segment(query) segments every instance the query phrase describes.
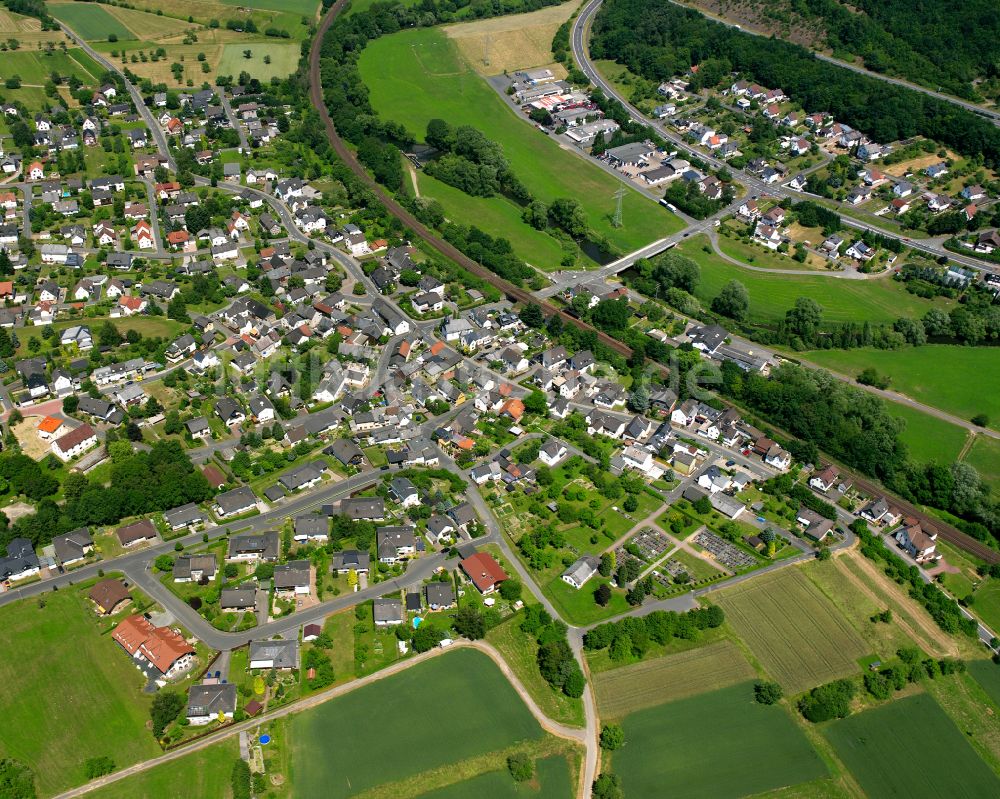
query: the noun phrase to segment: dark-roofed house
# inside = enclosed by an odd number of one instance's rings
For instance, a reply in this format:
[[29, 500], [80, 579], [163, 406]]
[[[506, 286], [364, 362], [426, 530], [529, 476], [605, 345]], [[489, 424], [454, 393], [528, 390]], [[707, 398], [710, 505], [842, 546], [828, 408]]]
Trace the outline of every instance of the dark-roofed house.
[[235, 683], [215, 683], [210, 684], [195, 685], [190, 688], [186, 714], [187, 719], [192, 725], [199, 726], [207, 724], [214, 720], [233, 720], [237, 699], [237, 687]]
[[349, 550], [342, 551], [333, 553], [331, 561], [331, 571], [340, 574], [347, 574], [352, 570], [358, 573], [368, 573], [370, 566], [370, 555], [369, 551]]
[[256, 508], [258, 500], [256, 496], [248, 486], [241, 486], [216, 496], [214, 507], [216, 514], [221, 517], [231, 516], [247, 512]]
[[419, 504], [419, 494], [416, 487], [408, 478], [402, 477], [397, 477], [392, 480], [389, 487], [389, 491], [392, 498], [404, 508]]
[[11, 540], [6, 547], [6, 557], [0, 558], [0, 581], [25, 579], [38, 574], [40, 570], [40, 562], [35, 552], [32, 542], [25, 538], [19, 537]]
[[305, 595], [309, 593], [311, 580], [310, 575], [310, 560], [305, 559], [274, 566], [273, 584], [276, 593], [284, 595]]
[[121, 580], [110, 578], [97, 582], [89, 591], [88, 596], [94, 603], [101, 615], [113, 615], [132, 599], [127, 588]]
[[448, 511], [448, 516], [455, 522], [456, 526], [463, 528], [472, 522], [476, 520], [476, 514], [471, 504], [467, 502], [463, 502]]
[[164, 518], [171, 530], [178, 530], [185, 527], [191, 527], [206, 522], [207, 518], [206, 514], [194, 503], [189, 503], [165, 512], [164, 513]]
[[265, 533], [236, 535], [230, 538], [227, 559], [231, 561], [250, 561], [259, 560], [271, 562], [278, 560], [279, 550], [279, 537], [277, 531], [270, 531]]
[[298, 640], [287, 640], [252, 641], [249, 645], [249, 669], [265, 669], [290, 670], [298, 667]]
[[393, 564], [416, 553], [416, 540], [414, 527], [405, 525], [379, 528], [376, 532], [377, 550], [379, 561], [388, 564]]
[[364, 461], [364, 454], [360, 447], [353, 441], [349, 439], [337, 439], [323, 452], [336, 458], [344, 465], [358, 465]]
[[451, 608], [455, 605], [455, 595], [451, 582], [432, 581], [425, 586], [425, 593], [427, 604], [431, 610], [439, 610]]
[[294, 540], [298, 542], [324, 542], [328, 540], [329, 532], [329, 521], [327, 517], [312, 514], [308, 515], [296, 517], [294, 521]]
[[381, 497], [358, 497], [341, 500], [340, 507], [340, 513], [354, 520], [363, 520], [378, 521], [383, 520], [385, 516], [384, 501]]
[[231, 588], [224, 588], [220, 594], [220, 611], [242, 611], [254, 609], [256, 605], [257, 591], [256, 583], [247, 582]]
[[312, 487], [321, 481], [323, 475], [327, 468], [326, 462], [321, 461], [315, 461], [298, 467], [284, 474], [279, 478], [279, 482], [286, 491], [305, 490]]
[[199, 582], [203, 579], [210, 581], [215, 579], [217, 571], [216, 555], [212, 554], [204, 554], [200, 555], [180, 555], [175, 560], [172, 574], [174, 583]]
[[490, 594], [508, 577], [499, 564], [489, 553], [478, 552], [460, 561], [460, 566], [481, 594]]
[[376, 627], [382, 627], [402, 624], [405, 620], [402, 602], [398, 599], [376, 598], [374, 601], [373, 612], [374, 623]]
[[157, 532], [155, 527], [150, 519], [144, 519], [122, 527], [117, 530], [117, 535], [122, 546], [129, 547], [150, 540], [155, 540], [157, 536]]
[[93, 541], [89, 528], [84, 527], [63, 535], [54, 537], [52, 541], [56, 560], [63, 567], [77, 563], [85, 559], [86, 555], [94, 550]]

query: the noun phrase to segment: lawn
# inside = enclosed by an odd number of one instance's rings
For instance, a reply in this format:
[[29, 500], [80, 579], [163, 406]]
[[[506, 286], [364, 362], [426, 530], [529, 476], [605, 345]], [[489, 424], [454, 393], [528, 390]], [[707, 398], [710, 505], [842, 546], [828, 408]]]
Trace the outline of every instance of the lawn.
[[11, 757], [32, 767], [40, 794], [49, 795], [86, 782], [82, 764], [90, 757], [111, 756], [119, 769], [160, 753], [160, 749], [147, 729], [149, 698], [141, 693], [143, 681], [127, 656], [109, 636], [100, 634], [98, 620], [84, 596], [74, 588], [44, 595], [44, 608], [35, 598], [0, 607], [0, 624], [5, 640], [17, 644], [0, 649], [0, 682], [3, 686], [3, 722], [0, 726], [0, 757]]
[[[125, 318], [111, 319], [112, 323], [119, 331], [123, 335], [134, 329], [145, 337], [161, 337], [172, 341], [186, 326], [181, 323], [166, 317], [134, 316]], [[50, 327], [59, 334], [68, 327], [79, 325], [89, 326], [96, 338], [98, 329], [104, 320], [81, 317], [76, 317], [53, 323]], [[34, 330], [30, 330], [19, 336], [20, 342], [17, 354], [25, 357], [29, 354], [28, 343], [32, 337], [36, 335]], [[41, 337], [39, 332], [36, 337]]]
[[489, 799], [515, 799], [519, 797], [531, 797], [535, 799], [572, 799], [575, 794], [566, 756], [551, 756], [536, 761], [535, 779], [528, 783], [523, 784], [515, 783], [507, 770], [489, 772], [421, 795], [419, 799], [469, 799], [469, 797], [489, 797]]
[[223, 741], [170, 762], [118, 781], [88, 794], [95, 799], [160, 799], [173, 796], [206, 797], [220, 798], [230, 796], [232, 765], [239, 756], [238, 740], [235, 735]]
[[966, 429], [921, 411], [899, 403], [887, 401], [887, 409], [891, 415], [905, 421], [906, 425], [899, 437], [906, 446], [912, 459], [918, 462], [934, 462], [947, 465], [955, 461], [962, 450], [968, 435]]
[[295, 716], [292, 723], [293, 763], [297, 797], [335, 799], [365, 792], [376, 785], [395, 781], [522, 741], [541, 739], [540, 727], [493, 662], [487, 656], [472, 650], [459, 650], [428, 661]]
[[671, 799], [702, 797], [729, 799], [814, 780], [827, 775], [827, 769], [802, 732], [782, 705], [764, 706], [753, 701], [752, 683], [747, 682], [633, 713], [623, 720], [626, 745], [613, 756], [613, 771], [621, 776], [625, 796], [642, 797], [662, 796], [667, 785]]
[[974, 602], [973, 611], [996, 634], [1000, 629], [1000, 580], [988, 578], [982, 581], [974, 593]]
[[[461, 58], [457, 46], [438, 29], [424, 28], [384, 36], [368, 45], [359, 59], [359, 69], [370, 91], [372, 105], [385, 118], [400, 122], [419, 139], [423, 137], [428, 120], [437, 116], [454, 125], [472, 124], [501, 145], [516, 174], [536, 197], [548, 203], [559, 197], [577, 198], [585, 209], [590, 227], [622, 251], [629, 252], [681, 229], [680, 221], [634, 190], [627, 191], [623, 204], [624, 227], [614, 228], [611, 223], [615, 208], [614, 193], [624, 185], [598, 167], [570, 153], [532, 127], [526, 119], [518, 119], [513, 110]], [[489, 231], [512, 238], [522, 235], [515, 229]]]
[[[833, 723], [822, 731], [870, 799], [888, 797], [970, 799], [1000, 795], [1000, 781], [979, 757], [952, 721], [930, 696], [920, 693]], [[933, 742], [933, 753], [927, 761], [915, 760], [913, 750], [903, 744], [902, 731], [908, 740]]]
[[[224, 45], [222, 55], [216, 71], [218, 75], [238, 76], [240, 72], [245, 71], [262, 81], [268, 81], [273, 77], [284, 78], [296, 70], [302, 49], [296, 43], [277, 43], [269, 41], [261, 42], [232, 43]], [[245, 50], [251, 51], [251, 58], [247, 59], [244, 55]], [[265, 55], [272, 61], [268, 64], [264, 62]]]
[[546, 716], [564, 724], [580, 727], [584, 726], [583, 704], [580, 699], [571, 698], [553, 688], [542, 678], [537, 665], [538, 645], [535, 638], [519, 630], [523, 614], [518, 614], [488, 632], [487, 640], [499, 650], [507, 663]]
[[[574, 625], [588, 625], [626, 612], [631, 609], [625, 600], [625, 594], [621, 591], [612, 588], [612, 596], [607, 606], [601, 607], [594, 599], [594, 593], [601, 583], [609, 583], [608, 579], [596, 575], [578, 590], [563, 581], [559, 575], [543, 586], [544, 593], [556, 606], [564, 620]], [[560, 566], [559, 573], [564, 569]]]
[[303, 16], [314, 17], [319, 6], [319, 0], [222, 0], [223, 4], [235, 7], [288, 12]]
[[89, 41], [96, 40], [106, 41], [112, 33], [122, 40], [134, 38], [134, 34], [109, 12], [95, 3], [65, 3], [63, 4], [49, 4], [49, 11], [57, 19], [71, 28], [84, 39]]
[[828, 276], [788, 275], [755, 272], [724, 261], [716, 255], [704, 252], [703, 247], [708, 246], [708, 239], [701, 234], [677, 246], [676, 251], [694, 260], [701, 268], [701, 278], [695, 293], [707, 305], [731, 279], [739, 280], [747, 289], [750, 297], [750, 316], [765, 323], [782, 319], [799, 297], [811, 297], [823, 307], [823, 319], [828, 322], [864, 322], [890, 322], [902, 316], [919, 317], [935, 305], [944, 307], [943, 303], [935, 303], [910, 294], [891, 280], [846, 280]]
[[1000, 348], [934, 344], [893, 350], [857, 349], [851, 350], [828, 350], [803, 353], [803, 358], [853, 377], [868, 366], [891, 378], [890, 388], [925, 404], [940, 408], [966, 420], [982, 412], [989, 416], [992, 428], [1000, 429]]
[[870, 653], [869, 647], [832, 602], [812, 584], [799, 568], [786, 568], [760, 576], [719, 593], [715, 600], [725, 610], [728, 621], [768, 672], [791, 694], [858, 671], [857, 659]]
[[88, 85], [94, 84], [101, 71], [91, 74], [86, 66], [92, 63], [79, 49], [71, 48], [64, 52], [54, 51], [50, 53], [25, 51], [7, 52], [3, 53], [3, 75], [19, 75], [24, 84], [42, 86], [48, 81], [52, 72], [56, 72], [64, 78], [75, 76]]
[[709, 645], [600, 672], [593, 676], [594, 688], [601, 718], [621, 718], [637, 711], [711, 690], [727, 687], [754, 678], [754, 670], [731, 641], [723, 640]]
[[979, 435], [973, 443], [964, 461], [975, 467], [984, 481], [989, 484], [995, 494], [1000, 494], [1000, 440]]

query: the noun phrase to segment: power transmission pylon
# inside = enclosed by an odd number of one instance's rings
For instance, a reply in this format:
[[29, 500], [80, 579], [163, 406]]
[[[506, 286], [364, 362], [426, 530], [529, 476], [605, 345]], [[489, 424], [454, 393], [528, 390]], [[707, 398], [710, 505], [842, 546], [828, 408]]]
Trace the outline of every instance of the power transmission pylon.
[[622, 227], [623, 221], [623, 199], [626, 193], [624, 188], [621, 188], [616, 191], [614, 196], [616, 199], [616, 209], [613, 218], [612, 223], [615, 228], [618, 228]]

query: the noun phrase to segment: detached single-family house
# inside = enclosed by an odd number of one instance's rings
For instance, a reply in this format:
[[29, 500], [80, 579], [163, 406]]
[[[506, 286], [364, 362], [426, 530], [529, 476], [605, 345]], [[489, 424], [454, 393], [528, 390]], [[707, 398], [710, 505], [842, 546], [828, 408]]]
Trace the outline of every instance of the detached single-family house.
[[588, 581], [592, 578], [597, 571], [599, 560], [596, 556], [582, 556], [567, 568], [561, 575], [561, 579], [574, 588], [578, 590]]

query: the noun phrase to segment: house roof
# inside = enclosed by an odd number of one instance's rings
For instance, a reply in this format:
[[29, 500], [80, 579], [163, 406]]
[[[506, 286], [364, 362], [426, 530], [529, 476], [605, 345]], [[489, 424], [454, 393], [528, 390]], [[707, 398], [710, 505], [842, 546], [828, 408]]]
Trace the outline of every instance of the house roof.
[[149, 538], [155, 538], [157, 533], [154, 524], [148, 519], [143, 519], [132, 524], [121, 527], [117, 530], [117, 535], [121, 543], [125, 545]]
[[53, 433], [59, 429], [63, 424], [63, 420], [50, 416], [46, 416], [38, 426], [38, 431], [46, 433]]
[[508, 575], [504, 572], [499, 563], [488, 553], [477, 552], [461, 561], [461, 567], [478, 589], [482, 592], [507, 579]]
[[166, 673], [179, 658], [187, 654], [193, 654], [195, 650], [184, 638], [168, 627], [156, 627], [140, 646], [140, 652], [162, 673]]
[[209, 684], [195, 685], [190, 688], [188, 700], [187, 717], [208, 716], [214, 716], [220, 713], [233, 713], [236, 707], [237, 697], [237, 687], [235, 683], [217, 683]]
[[122, 601], [130, 598], [129, 591], [121, 580], [111, 578], [107, 578], [95, 584], [88, 594], [89, 598], [106, 612], [111, 610]]
[[95, 435], [93, 428], [88, 424], [83, 424], [55, 441], [55, 446], [63, 452], [68, 452], [72, 449]]

